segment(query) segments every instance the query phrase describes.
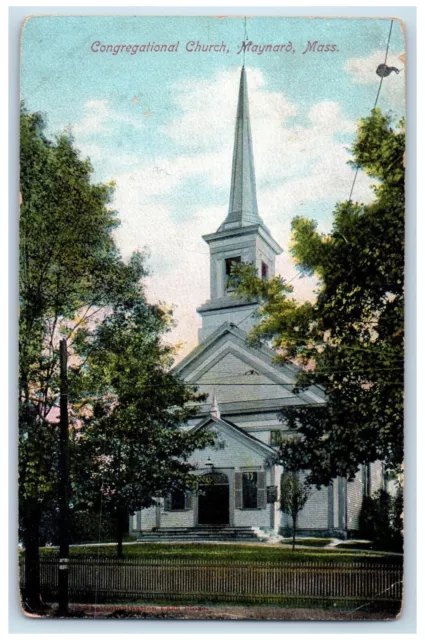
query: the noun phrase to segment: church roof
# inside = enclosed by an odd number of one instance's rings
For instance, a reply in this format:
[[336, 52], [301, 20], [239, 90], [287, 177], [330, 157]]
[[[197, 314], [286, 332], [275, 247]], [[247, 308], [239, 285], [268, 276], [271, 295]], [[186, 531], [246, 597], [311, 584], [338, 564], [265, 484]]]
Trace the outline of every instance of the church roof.
[[[279, 410], [282, 406], [291, 404], [318, 405], [326, 402], [325, 394], [319, 386], [313, 386], [295, 395], [293, 391], [300, 368], [290, 363], [280, 364], [275, 363], [275, 353], [265, 345], [253, 347], [247, 343], [248, 334], [232, 323], [225, 322], [194, 349], [175, 368], [175, 372], [183, 379], [201, 387], [199, 391], [212, 394], [219, 391], [219, 399], [221, 416], [243, 412]], [[202, 405], [199, 413], [209, 413], [209, 406]]]
[[248, 96], [247, 81], [245, 67], [242, 67], [240, 79], [239, 92], [235, 128], [233, 156], [229, 208], [227, 217], [219, 228], [218, 232], [233, 228], [238, 228], [258, 224], [265, 226], [258, 213], [252, 139], [250, 122]]
[[276, 450], [271, 447], [229, 420], [221, 418], [217, 418], [211, 415], [208, 415], [192, 428], [192, 433], [207, 426], [208, 424], [212, 423], [218, 427], [223, 427], [231, 432], [232, 435], [244, 441], [249, 446], [261, 451], [269, 456], [276, 456]]

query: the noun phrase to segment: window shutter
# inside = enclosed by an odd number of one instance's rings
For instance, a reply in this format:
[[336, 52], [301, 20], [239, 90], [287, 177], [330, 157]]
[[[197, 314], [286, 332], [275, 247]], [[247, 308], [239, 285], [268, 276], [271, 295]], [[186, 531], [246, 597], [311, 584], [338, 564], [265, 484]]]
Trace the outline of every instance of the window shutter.
[[185, 509], [188, 510], [192, 510], [193, 508], [193, 495], [192, 491], [186, 491], [185, 496]]
[[257, 473], [257, 508], [266, 508], [266, 490], [265, 473], [266, 472], [262, 471]]
[[235, 476], [235, 508], [238, 509], [242, 509], [243, 505], [242, 486], [242, 473], [236, 471]]
[[170, 493], [166, 495], [164, 499], [164, 510], [167, 511], [171, 511], [172, 504], [171, 503], [171, 493]]

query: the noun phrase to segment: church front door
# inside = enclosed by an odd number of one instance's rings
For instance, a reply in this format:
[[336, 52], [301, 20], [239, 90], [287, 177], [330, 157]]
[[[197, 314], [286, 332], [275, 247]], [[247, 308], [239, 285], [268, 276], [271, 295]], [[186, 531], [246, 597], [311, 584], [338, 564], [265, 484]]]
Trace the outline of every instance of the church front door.
[[203, 525], [211, 524], [212, 525], [222, 525], [229, 524], [229, 481], [226, 475], [222, 473], [210, 473], [204, 476], [199, 484], [198, 503], [198, 524]]

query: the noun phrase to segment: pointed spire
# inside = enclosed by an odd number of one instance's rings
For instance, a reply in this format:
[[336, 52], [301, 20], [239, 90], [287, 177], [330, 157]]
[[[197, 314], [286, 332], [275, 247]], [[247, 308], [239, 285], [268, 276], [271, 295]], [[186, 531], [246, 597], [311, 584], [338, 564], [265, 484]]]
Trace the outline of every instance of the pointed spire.
[[263, 222], [258, 213], [254, 164], [249, 112], [247, 79], [244, 65], [241, 71], [235, 129], [229, 210], [227, 218], [221, 226], [219, 231], [229, 228], [235, 228]]
[[216, 417], [214, 418], [220, 419], [220, 411], [216, 396], [214, 391], [210, 412], [211, 416]]

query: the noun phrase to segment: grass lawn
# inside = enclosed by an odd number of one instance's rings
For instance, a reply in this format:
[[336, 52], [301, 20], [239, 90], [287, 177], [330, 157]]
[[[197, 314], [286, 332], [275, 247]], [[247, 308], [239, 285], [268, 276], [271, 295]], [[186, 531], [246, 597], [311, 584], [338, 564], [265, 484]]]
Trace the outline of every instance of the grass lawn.
[[344, 542], [337, 545], [336, 544], [337, 548], [343, 548], [341, 547], [351, 550], [376, 550], [373, 542], [346, 541]]
[[[273, 562], [295, 561], [304, 562], [345, 562], [349, 563], [366, 561], [376, 563], [401, 563], [403, 559], [399, 556], [386, 555], [379, 552], [365, 552], [346, 549], [326, 549], [318, 548], [293, 550], [288, 548], [255, 545], [211, 544], [195, 543], [191, 544], [141, 543], [141, 544], [123, 545], [124, 557], [129, 559], [135, 558], [158, 559], [162, 558], [179, 559], [197, 559], [212, 562], [216, 561], [225, 563], [254, 561]], [[99, 557], [116, 557], [116, 546], [87, 547], [70, 547], [70, 557], [77, 557], [82, 556], [95, 558]], [[42, 548], [41, 553], [42, 557], [53, 557], [58, 556], [58, 549], [48, 548]]]
[[379, 547], [375, 542], [358, 541], [352, 540], [354, 541], [347, 541], [343, 543], [338, 544], [336, 548], [342, 549], [340, 548], [345, 548], [348, 550], [355, 550], [360, 551], [364, 550], [368, 551], [381, 551], [383, 547]]
[[[296, 546], [300, 545], [314, 547], [325, 547], [332, 542], [332, 538], [296, 538], [295, 544]], [[292, 538], [288, 537], [289, 538], [285, 538], [280, 542], [283, 544], [292, 544]]]

